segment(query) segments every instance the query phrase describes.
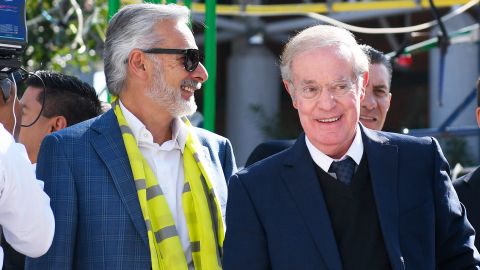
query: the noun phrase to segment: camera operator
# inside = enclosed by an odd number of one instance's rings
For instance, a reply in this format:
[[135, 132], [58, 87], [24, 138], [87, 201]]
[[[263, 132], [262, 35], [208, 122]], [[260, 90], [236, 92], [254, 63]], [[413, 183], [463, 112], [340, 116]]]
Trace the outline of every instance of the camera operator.
[[[0, 91], [0, 224], [3, 229], [2, 241], [6, 241], [16, 250], [30, 257], [39, 257], [47, 252], [52, 242], [54, 233], [54, 217], [49, 203], [50, 199], [42, 190], [36, 179], [26, 152], [25, 147], [21, 144], [16, 143], [12, 135], [16, 127], [20, 125], [20, 119], [15, 119], [15, 115], [20, 116], [15, 84], [9, 78], [3, 78], [0, 82], [1, 89], [10, 88], [9, 91]], [[0, 246], [0, 270], [3, 265], [3, 251]]]

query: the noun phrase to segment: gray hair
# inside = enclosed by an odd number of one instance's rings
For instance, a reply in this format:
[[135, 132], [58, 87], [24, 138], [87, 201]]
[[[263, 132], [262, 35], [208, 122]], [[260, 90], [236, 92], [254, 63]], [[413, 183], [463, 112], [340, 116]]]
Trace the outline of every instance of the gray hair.
[[300, 53], [315, 49], [332, 46], [347, 48], [352, 53], [353, 59], [353, 67], [357, 77], [368, 70], [368, 60], [366, 56], [360, 48], [355, 39], [352, 33], [344, 29], [328, 25], [316, 25], [308, 28], [302, 31], [288, 41], [280, 58], [280, 66], [282, 78], [287, 81], [291, 82], [291, 63], [294, 57]]
[[158, 36], [154, 29], [158, 22], [166, 20], [171, 20], [188, 23], [190, 13], [188, 8], [172, 4], [167, 5], [151, 4], [134, 4], [123, 7], [110, 21], [106, 34], [106, 38], [104, 52], [104, 68], [107, 86], [110, 92], [114, 95], [118, 95], [125, 86], [127, 74], [127, 66], [125, 63], [131, 51], [136, 48], [144, 50], [152, 47], [159, 43], [163, 42], [166, 37]]

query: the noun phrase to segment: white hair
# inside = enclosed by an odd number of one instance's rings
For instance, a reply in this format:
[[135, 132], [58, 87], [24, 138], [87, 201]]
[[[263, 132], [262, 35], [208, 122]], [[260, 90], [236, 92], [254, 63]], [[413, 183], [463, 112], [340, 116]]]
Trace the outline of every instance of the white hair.
[[283, 80], [291, 82], [291, 63], [294, 57], [300, 53], [315, 49], [332, 46], [337, 47], [342, 50], [346, 49], [351, 52], [354, 72], [357, 77], [368, 71], [368, 59], [364, 52], [361, 50], [352, 33], [342, 28], [328, 25], [316, 25], [308, 28], [302, 31], [288, 41], [280, 58], [280, 67]]

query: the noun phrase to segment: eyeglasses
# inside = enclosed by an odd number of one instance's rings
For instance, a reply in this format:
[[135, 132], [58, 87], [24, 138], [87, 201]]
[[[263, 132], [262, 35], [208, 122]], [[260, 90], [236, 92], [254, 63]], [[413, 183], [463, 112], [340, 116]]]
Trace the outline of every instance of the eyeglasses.
[[154, 48], [153, 48], [145, 50], [141, 50], [145, 53], [158, 54], [172, 54], [183, 55], [184, 57], [184, 62], [183, 62], [185, 70], [189, 72], [193, 72], [197, 67], [199, 63], [203, 60], [200, 51], [197, 49], [174, 49]]
[[295, 90], [298, 90], [299, 94], [305, 99], [313, 99], [319, 96], [322, 92], [324, 88], [329, 92], [331, 96], [338, 97], [342, 96], [346, 94], [354, 89], [357, 83], [357, 78], [353, 81], [347, 80], [336, 81], [326, 85], [325, 87], [321, 87], [320, 85], [312, 84], [305, 85], [304, 87], [297, 89], [291, 81], [290, 83]]

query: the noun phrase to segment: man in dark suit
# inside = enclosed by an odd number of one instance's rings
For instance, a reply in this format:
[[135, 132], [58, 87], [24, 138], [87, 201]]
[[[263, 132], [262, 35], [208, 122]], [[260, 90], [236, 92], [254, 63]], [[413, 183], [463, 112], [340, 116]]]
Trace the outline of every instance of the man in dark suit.
[[247, 167], [251, 165], [256, 162], [266, 158], [270, 156], [280, 152], [292, 146], [295, 142], [295, 140], [269, 140], [271, 141], [266, 141], [261, 143], [257, 146], [255, 148], [249, 156], [246, 162], [245, 167]]
[[105, 71], [108, 89], [116, 97], [111, 110], [98, 117], [67, 128], [46, 137], [41, 146], [38, 159], [37, 177], [45, 181], [45, 190], [50, 196], [56, 223], [54, 241], [47, 254], [37, 259], [26, 258], [26, 269], [195, 269], [221, 269], [224, 231], [224, 217], [227, 194], [226, 181], [236, 170], [231, 146], [229, 140], [208, 131], [192, 127], [184, 116], [192, 114], [196, 109], [194, 93], [209, 76], [200, 61], [199, 52], [189, 26], [189, 12], [187, 8], [175, 5], [137, 4], [124, 6], [111, 20], [107, 30], [104, 53]]
[[[360, 118], [360, 122], [366, 127], [375, 130], [382, 130], [390, 106], [391, 96], [390, 90], [392, 74], [392, 67], [390, 62], [382, 52], [375, 49], [368, 45], [360, 45], [363, 52], [367, 55], [369, 62], [369, 81], [365, 88], [365, 98], [361, 101]], [[252, 152], [248, 158], [245, 167], [249, 166], [254, 163], [286, 149], [294, 144], [295, 140], [271, 140], [259, 144]]]
[[[460, 200], [464, 205], [467, 211], [467, 215], [469, 220], [477, 233], [477, 235], [480, 230], [480, 200], [478, 199], [480, 195], [480, 168], [474, 169], [474, 171], [455, 180], [453, 184]], [[477, 100], [476, 117], [478, 125], [480, 126], [480, 78], [477, 82]], [[479, 250], [480, 246], [480, 237], [476, 237], [475, 241], [475, 245]]]
[[226, 221], [227, 229], [224, 247], [224, 270], [241, 269], [318, 269], [370, 269], [478, 269], [479, 255], [474, 245], [474, 231], [466, 219], [465, 210], [459, 202], [449, 178], [449, 167], [436, 140], [432, 138], [418, 138], [366, 129], [359, 123], [360, 105], [368, 79], [368, 60], [349, 31], [332, 26], [320, 25], [306, 29], [290, 40], [281, 57], [281, 70], [284, 84], [298, 113], [305, 134], [301, 134], [292, 148], [248, 167], [230, 178]]

